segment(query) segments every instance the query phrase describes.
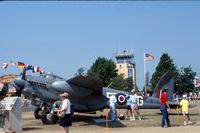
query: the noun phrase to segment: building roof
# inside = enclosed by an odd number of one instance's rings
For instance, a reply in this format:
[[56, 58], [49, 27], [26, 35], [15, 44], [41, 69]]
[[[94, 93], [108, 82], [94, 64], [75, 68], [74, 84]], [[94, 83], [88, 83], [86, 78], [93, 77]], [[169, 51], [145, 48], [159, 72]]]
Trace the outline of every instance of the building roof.
[[9, 83], [13, 81], [13, 79], [17, 77], [17, 75], [15, 74], [10, 74], [6, 75], [0, 76], [0, 82], [3, 83]]

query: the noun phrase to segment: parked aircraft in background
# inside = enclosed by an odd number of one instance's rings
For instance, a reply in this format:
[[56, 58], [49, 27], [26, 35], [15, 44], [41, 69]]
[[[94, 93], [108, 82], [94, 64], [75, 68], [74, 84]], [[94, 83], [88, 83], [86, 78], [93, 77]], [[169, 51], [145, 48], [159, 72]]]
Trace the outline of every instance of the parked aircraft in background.
[[[74, 107], [74, 112], [80, 112], [85, 113], [104, 109], [109, 107], [108, 104], [110, 96], [115, 95], [117, 100], [117, 108], [126, 108], [126, 96], [130, 94], [130, 93], [109, 88], [103, 87], [100, 81], [88, 76], [77, 76], [73, 78], [66, 80], [63, 78], [56, 75], [50, 74], [45, 74], [37, 76], [30, 75], [26, 75], [26, 71], [30, 70], [26, 67], [24, 67], [22, 75], [18, 77], [12, 82], [9, 85], [9, 87], [15, 87], [17, 91], [16, 95], [21, 96], [22, 93], [26, 98], [31, 99], [31, 103], [37, 107], [34, 112], [35, 117], [41, 119], [44, 124], [55, 124], [58, 120], [58, 116], [56, 115], [55, 108], [59, 106], [61, 102], [60, 96], [60, 93], [67, 92], [69, 93], [69, 98]], [[143, 109], [148, 108], [146, 109], [160, 108], [160, 104], [159, 100], [160, 90], [164, 85], [169, 87], [170, 92], [169, 99], [172, 100], [173, 86], [173, 76], [168, 71], [161, 79], [158, 84], [156, 88], [152, 97], [146, 97], [140, 96], [139, 104], [139, 108]], [[175, 107], [179, 105], [178, 103], [171, 101], [169, 105]]]

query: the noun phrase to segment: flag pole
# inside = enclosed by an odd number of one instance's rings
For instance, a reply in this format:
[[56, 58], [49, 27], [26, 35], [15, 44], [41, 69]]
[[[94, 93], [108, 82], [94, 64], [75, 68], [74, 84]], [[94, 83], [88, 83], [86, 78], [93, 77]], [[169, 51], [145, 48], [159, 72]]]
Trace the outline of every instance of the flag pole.
[[144, 87], [144, 93], [146, 93], [146, 69], [145, 56], [145, 52], [144, 54], [144, 59], [143, 57], [144, 61], [144, 83], [145, 87], [144, 85], [145, 89]]

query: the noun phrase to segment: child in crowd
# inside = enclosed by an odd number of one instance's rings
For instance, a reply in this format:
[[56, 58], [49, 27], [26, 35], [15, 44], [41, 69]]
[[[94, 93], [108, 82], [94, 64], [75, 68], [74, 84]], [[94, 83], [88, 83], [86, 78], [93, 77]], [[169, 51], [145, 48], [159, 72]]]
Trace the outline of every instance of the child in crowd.
[[180, 107], [183, 115], [184, 125], [186, 126], [188, 124], [192, 124], [191, 120], [190, 122], [189, 109], [189, 102], [187, 98], [187, 95], [185, 94], [184, 93], [183, 98], [180, 103]]

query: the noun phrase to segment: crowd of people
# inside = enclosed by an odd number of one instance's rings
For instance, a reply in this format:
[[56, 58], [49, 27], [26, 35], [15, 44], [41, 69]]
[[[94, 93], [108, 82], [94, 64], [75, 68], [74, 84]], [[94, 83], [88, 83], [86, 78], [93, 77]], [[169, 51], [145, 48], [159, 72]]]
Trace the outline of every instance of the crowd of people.
[[[64, 112], [64, 116], [60, 117], [60, 125], [64, 130], [65, 133], [69, 133], [69, 127], [72, 126], [71, 113], [71, 103], [69, 99], [68, 100], [69, 94], [66, 92], [61, 94], [60, 95], [62, 102], [61, 107], [57, 110], [57, 114], [58, 113]], [[138, 119], [138, 120], [142, 120], [141, 116], [140, 115], [138, 104], [139, 104], [139, 100], [138, 96], [135, 91], [131, 91], [131, 94], [126, 97], [127, 104], [126, 107], [126, 112], [125, 119], [128, 120], [128, 119], [132, 121]], [[169, 117], [169, 113], [171, 110], [171, 109], [168, 102], [168, 98], [167, 94], [168, 88], [166, 88], [162, 90], [162, 93], [160, 97], [160, 109], [162, 114], [161, 121], [161, 127], [165, 128], [167, 124], [168, 127], [171, 127], [171, 125]], [[184, 94], [182, 97], [182, 99], [180, 102], [180, 107], [183, 117], [183, 124], [186, 125], [192, 124], [189, 113], [189, 99], [188, 94]], [[116, 99], [115, 95], [112, 95], [109, 100], [110, 112], [110, 117], [111, 121], [117, 121], [117, 117], [116, 106], [117, 99]], [[3, 111], [3, 94], [0, 93], [0, 113], [4, 112]]]
[[[139, 110], [138, 103], [139, 105], [139, 99], [137, 95], [134, 90], [132, 90], [130, 95], [127, 95], [126, 99], [127, 103], [126, 108], [126, 114], [125, 119], [130, 119], [132, 121], [136, 119], [136, 115], [138, 119], [138, 120], [142, 120], [140, 115]], [[115, 95], [112, 95], [109, 100], [110, 112], [109, 114], [111, 121], [117, 121], [117, 116], [116, 109], [115, 105], [116, 107], [116, 103], [117, 101]]]
[[198, 92], [190, 92], [188, 95], [188, 100], [200, 100], [200, 92], [196, 93]]
[[[138, 118], [140, 120], [142, 120], [140, 114], [138, 106], [139, 100], [139, 99], [135, 91], [131, 91], [131, 94], [127, 96], [127, 100], [126, 111], [125, 119], [128, 120], [128, 119], [132, 121], [133, 120], [137, 120], [134, 118]], [[164, 88], [162, 91], [160, 98], [160, 108], [162, 116], [161, 117], [161, 127], [163, 128], [167, 127], [171, 127], [171, 123], [170, 121], [169, 114], [171, 111], [170, 105], [169, 104], [168, 97], [167, 92], [168, 94], [168, 88]], [[186, 93], [181, 96], [181, 101], [179, 101], [180, 105], [180, 109], [182, 113], [183, 119], [183, 125], [189, 125], [193, 123], [194, 122], [191, 122], [190, 118], [189, 103], [189, 99], [190, 101], [188, 94], [187, 95]], [[116, 100], [114, 96], [114, 94], [111, 98], [110, 96], [110, 111], [113, 112], [111, 118], [112, 121], [115, 121], [117, 117], [115, 105], [116, 104]]]

